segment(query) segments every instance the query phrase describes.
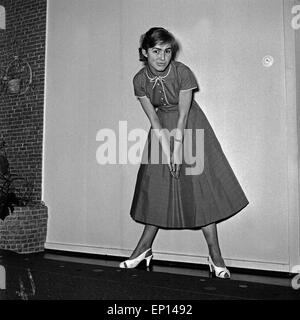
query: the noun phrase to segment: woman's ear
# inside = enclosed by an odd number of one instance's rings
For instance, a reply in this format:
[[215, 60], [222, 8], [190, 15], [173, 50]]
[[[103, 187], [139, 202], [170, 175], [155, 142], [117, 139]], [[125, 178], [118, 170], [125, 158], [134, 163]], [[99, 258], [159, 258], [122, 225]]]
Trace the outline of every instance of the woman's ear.
[[147, 52], [145, 49], [142, 49], [142, 54], [145, 55], [143, 56], [147, 58], [148, 57]]

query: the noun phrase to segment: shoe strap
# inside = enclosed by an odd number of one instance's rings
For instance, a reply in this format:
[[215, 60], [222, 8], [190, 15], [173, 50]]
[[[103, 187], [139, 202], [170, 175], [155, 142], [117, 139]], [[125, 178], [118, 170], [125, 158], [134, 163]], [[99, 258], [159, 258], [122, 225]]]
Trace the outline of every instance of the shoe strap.
[[220, 270], [217, 275], [218, 276], [219, 276], [223, 275], [223, 278], [226, 278], [224, 276], [227, 275], [228, 275], [228, 278], [230, 276], [229, 271], [226, 269], [222, 270]]

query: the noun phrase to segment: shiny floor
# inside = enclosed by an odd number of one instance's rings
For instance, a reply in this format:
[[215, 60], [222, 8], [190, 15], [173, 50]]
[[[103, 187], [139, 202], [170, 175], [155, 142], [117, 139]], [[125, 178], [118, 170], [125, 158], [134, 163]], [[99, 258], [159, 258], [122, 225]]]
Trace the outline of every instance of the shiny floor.
[[115, 257], [79, 254], [59, 251], [47, 250], [43, 253], [28, 255], [20, 255], [6, 251], [0, 251], [0, 300], [62, 300], [67, 299], [105, 300], [114, 299], [118, 300], [127, 299], [131, 300], [177, 299], [208, 300], [253, 299], [280, 299], [281, 296], [285, 299], [300, 300], [300, 291], [292, 287], [292, 280], [295, 275], [284, 273], [265, 272], [231, 268], [231, 280], [211, 279], [206, 265], [194, 265], [173, 263], [154, 260], [150, 271], [144, 268], [125, 271], [119, 268], [119, 264], [123, 259], [119, 257]]
[[[291, 287], [291, 281], [293, 277], [292, 275], [279, 273], [266, 272], [262, 272], [262, 274], [255, 274], [255, 271], [249, 270], [248, 274], [244, 269], [242, 272], [238, 269], [235, 271], [231, 269], [231, 279], [236, 280], [266, 284], [276, 285], [280, 286]], [[160, 265], [157, 263], [153, 263], [152, 272], [162, 272], [176, 274], [205, 277], [209, 278], [209, 268], [203, 265], [198, 268], [195, 266], [189, 268], [189, 264], [178, 266], [176, 263], [168, 263], [164, 265]], [[109, 256], [104, 259], [94, 258], [88, 258], [65, 255], [46, 253], [44, 257], [47, 259], [51, 259], [63, 261], [78, 262], [88, 264], [105, 266], [114, 267], [118, 267], [121, 260], [117, 260], [109, 257]]]

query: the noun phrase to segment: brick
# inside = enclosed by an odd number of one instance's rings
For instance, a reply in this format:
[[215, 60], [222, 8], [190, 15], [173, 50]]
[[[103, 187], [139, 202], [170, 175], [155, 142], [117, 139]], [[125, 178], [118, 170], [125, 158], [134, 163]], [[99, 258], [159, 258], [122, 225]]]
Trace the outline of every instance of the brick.
[[[12, 173], [19, 174], [33, 181], [34, 185], [32, 207], [24, 208], [15, 208], [15, 212], [0, 223], [0, 248], [8, 249], [23, 253], [43, 251], [47, 228], [47, 207], [36, 204], [41, 202], [43, 137], [45, 58], [46, 24], [46, 16], [47, 0], [0, 0], [0, 4], [6, 8], [6, 31], [0, 33], [1, 53], [1, 66], [6, 66], [16, 53], [15, 48], [22, 48], [20, 58], [26, 59], [31, 66], [33, 74], [33, 90], [29, 90], [23, 95], [13, 95], [1, 94], [0, 105], [0, 123], [1, 133], [8, 145], [7, 152]], [[13, 33], [15, 44], [11, 41]]]
[[[0, 33], [0, 37], [1, 49], [3, 53], [1, 57], [1, 65], [6, 66], [15, 53], [14, 47], [12, 45], [11, 34], [14, 34], [16, 47], [22, 47], [22, 54], [21, 58], [26, 58], [32, 67], [34, 90], [29, 90], [24, 96], [1, 95], [0, 106], [1, 107], [0, 120], [1, 133], [2, 133], [9, 146], [7, 150], [11, 167], [16, 168], [17, 173], [21, 173], [26, 172], [29, 168], [33, 171], [32, 175], [38, 183], [34, 191], [33, 199], [37, 201], [41, 200], [41, 191], [42, 171], [37, 169], [42, 167], [42, 157], [44, 98], [45, 59], [46, 11], [47, 0], [41, 0], [37, 1], [33, 0], [20, 1], [10, 0], [0, 0], [0, 4], [4, 6], [6, 10], [6, 17], [7, 29]], [[14, 147], [17, 144], [22, 143], [22, 149]], [[34, 126], [34, 131], [28, 130]], [[31, 149], [30, 144], [36, 147]]]

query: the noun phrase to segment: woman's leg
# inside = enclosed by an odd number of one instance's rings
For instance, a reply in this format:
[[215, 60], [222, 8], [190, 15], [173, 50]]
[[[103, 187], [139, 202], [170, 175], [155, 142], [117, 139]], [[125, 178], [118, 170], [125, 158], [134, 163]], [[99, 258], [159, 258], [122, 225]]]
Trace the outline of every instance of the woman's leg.
[[[133, 259], [135, 258], [148, 249], [152, 247], [152, 244], [157, 233], [159, 228], [155, 226], [151, 225], [145, 225], [142, 235], [135, 249], [129, 259]], [[152, 254], [152, 251], [151, 251], [146, 255], [148, 256]]]
[[225, 264], [221, 254], [221, 252], [218, 239], [217, 228], [215, 223], [213, 223], [201, 228], [207, 243], [209, 251], [209, 253], [215, 265], [219, 267], [225, 267]]

